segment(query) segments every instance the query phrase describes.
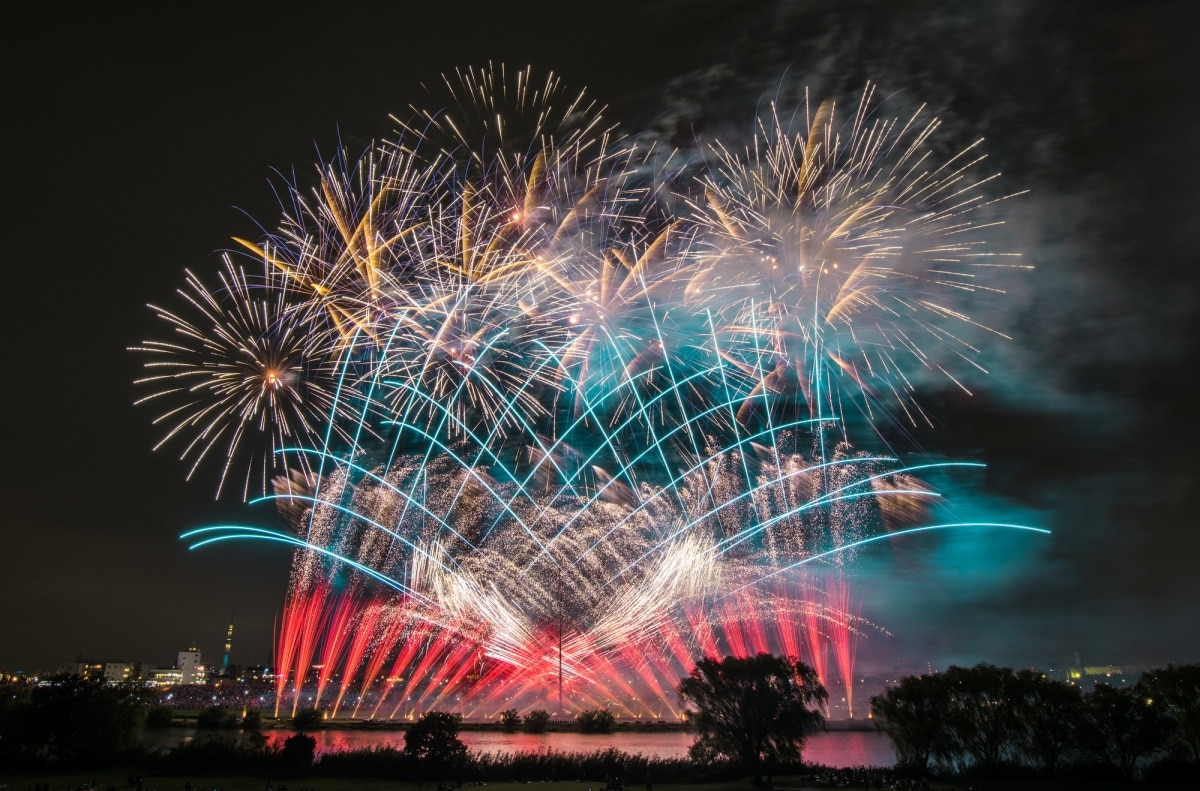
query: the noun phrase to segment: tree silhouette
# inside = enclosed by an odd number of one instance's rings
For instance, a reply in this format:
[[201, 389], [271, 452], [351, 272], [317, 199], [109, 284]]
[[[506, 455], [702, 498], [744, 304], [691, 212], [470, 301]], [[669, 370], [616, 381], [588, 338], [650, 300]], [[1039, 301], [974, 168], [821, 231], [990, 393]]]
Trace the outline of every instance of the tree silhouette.
[[1176, 725], [1173, 741], [1174, 750], [1194, 762], [1200, 762], [1200, 664], [1188, 664], [1154, 669], [1144, 674], [1139, 684], [1146, 690], [1147, 695]]
[[825, 720], [815, 708], [826, 700], [827, 694], [813, 669], [804, 664], [768, 654], [747, 658], [703, 658], [678, 686], [679, 697], [688, 710], [688, 718], [699, 734], [689, 753], [693, 759], [705, 764], [717, 760], [729, 760], [751, 771], [757, 784], [764, 765], [798, 761], [807, 735], [819, 729]]
[[445, 712], [432, 711], [424, 714], [410, 727], [405, 731], [405, 752], [430, 770], [443, 770], [457, 766], [466, 756], [467, 750], [466, 746], [457, 736], [462, 719], [457, 715]]
[[523, 719], [523, 727], [526, 732], [531, 733], [544, 733], [550, 720], [550, 716], [549, 712], [541, 709], [536, 709], [527, 713]]
[[105, 685], [101, 680], [85, 680], [78, 676], [62, 676], [52, 679], [50, 683], [31, 690], [22, 711], [12, 711], [13, 715], [22, 722], [21, 735], [26, 742], [25, 752], [28, 756], [67, 763], [108, 757], [116, 752], [136, 746], [141, 735], [146, 709], [129, 690]]
[[1137, 686], [1133, 687], [1115, 688], [1105, 684], [1098, 684], [1092, 692], [1085, 696], [1087, 714], [1081, 732], [1083, 746], [1097, 759], [1119, 770], [1126, 779], [1132, 779], [1137, 762], [1164, 750], [1173, 729], [1173, 723], [1159, 707], [1154, 706], [1145, 689]]
[[521, 718], [516, 709], [509, 709], [502, 712], [500, 716], [500, 722], [502, 729], [506, 732], [514, 732], [519, 729], [521, 722]]
[[292, 727], [299, 732], [303, 732], [317, 729], [321, 727], [323, 718], [321, 711], [315, 708], [302, 708], [297, 711], [292, 719]]
[[1017, 735], [1018, 749], [1023, 756], [1049, 774], [1054, 774], [1078, 743], [1078, 725], [1084, 717], [1084, 698], [1078, 688], [1064, 681], [1051, 680], [1032, 670], [1022, 670], [1016, 674], [1015, 697], [1016, 714], [1020, 724]]
[[990, 772], [1016, 753], [1019, 721], [1013, 701], [1016, 696], [1017, 680], [1012, 670], [983, 663], [970, 668], [952, 666], [943, 674], [944, 688], [948, 693], [946, 716], [957, 751], [976, 769], [985, 773]]
[[616, 718], [609, 709], [584, 710], [576, 716], [576, 723], [582, 733], [610, 733]]
[[942, 674], [904, 677], [896, 687], [890, 687], [881, 695], [872, 697], [870, 704], [873, 719], [889, 736], [896, 752], [899, 764], [922, 773], [928, 771], [931, 763], [948, 759], [953, 753], [953, 736], [946, 714], [948, 685]]
[[285, 771], [291, 774], [297, 774], [305, 772], [312, 767], [315, 756], [316, 741], [314, 737], [301, 733], [296, 733], [284, 741], [279, 757]]

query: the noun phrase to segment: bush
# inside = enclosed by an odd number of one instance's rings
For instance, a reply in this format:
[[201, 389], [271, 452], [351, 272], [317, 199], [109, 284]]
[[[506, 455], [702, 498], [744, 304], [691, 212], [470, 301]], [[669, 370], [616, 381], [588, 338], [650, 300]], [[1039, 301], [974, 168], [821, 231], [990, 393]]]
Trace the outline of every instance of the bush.
[[145, 726], [148, 728], [164, 728], [172, 725], [174, 716], [174, 711], [171, 707], [159, 705], [149, 708], [146, 715]]
[[284, 772], [295, 774], [306, 772], [312, 768], [315, 753], [316, 739], [303, 733], [297, 733], [285, 740], [280, 756]]
[[697, 766], [685, 759], [667, 759], [649, 758], [641, 754], [631, 755], [615, 749], [609, 749], [586, 754], [551, 751], [496, 754], [472, 754], [470, 762], [462, 774], [463, 779], [479, 782], [509, 782], [516, 780], [531, 782], [557, 780], [568, 778], [592, 783], [594, 788], [602, 788], [609, 779], [621, 780], [628, 784], [638, 783], [648, 775], [658, 778], [671, 778], [672, 783], [731, 781], [739, 775], [736, 770], [723, 767], [705, 769]]
[[203, 730], [214, 729], [231, 729], [237, 727], [239, 718], [235, 712], [223, 706], [211, 706], [201, 710], [197, 718], [197, 729]]
[[510, 709], [502, 712], [500, 716], [500, 723], [503, 730], [507, 732], [514, 732], [519, 729], [521, 722], [521, 718], [515, 709]]
[[391, 746], [377, 746], [370, 748], [324, 753], [316, 765], [316, 772], [333, 777], [380, 777], [393, 779], [411, 775], [415, 769], [412, 756]]
[[298, 710], [292, 720], [292, 727], [296, 730], [301, 732], [318, 729], [322, 726], [323, 720], [322, 714], [320, 710], [312, 708]]
[[146, 709], [129, 690], [110, 687], [99, 681], [85, 680], [76, 676], [58, 676], [45, 685], [22, 691], [5, 704], [0, 714], [0, 748], [11, 759], [35, 759], [40, 761], [92, 765], [119, 760], [121, 755], [135, 749], [140, 740]]
[[615, 715], [607, 709], [581, 711], [574, 720], [582, 733], [611, 733], [615, 720]]
[[522, 720], [524, 730], [529, 733], [544, 733], [550, 720], [550, 713], [541, 709], [536, 709], [527, 713]]
[[259, 753], [266, 754], [271, 752], [269, 738], [259, 729], [248, 729], [245, 736], [245, 742], [249, 750]]
[[182, 775], [211, 771], [213, 767], [220, 767], [222, 771], [235, 772], [248, 772], [268, 769], [277, 759], [276, 754], [250, 746], [241, 746], [236, 737], [222, 734], [208, 734], [179, 745], [162, 756], [159, 767], [164, 773]]
[[434, 770], [443, 770], [461, 765], [467, 757], [467, 747], [457, 736], [461, 721], [459, 716], [444, 712], [432, 711], [426, 713], [405, 731], [405, 752], [415, 760]]
[[[619, 779], [628, 784], [638, 784], [646, 777], [668, 778], [677, 783], [730, 781], [738, 777], [738, 769], [725, 765], [704, 769], [684, 759], [661, 759], [629, 754], [613, 749], [586, 754], [551, 751], [497, 754], [468, 754], [461, 762], [451, 767], [454, 777], [466, 783], [559, 780], [570, 778], [592, 783], [594, 788], [602, 788], [608, 779]], [[417, 776], [429, 777], [448, 768], [418, 762], [408, 753], [388, 747], [323, 754], [315, 765], [313, 773], [331, 777], [375, 777], [392, 779]]]
[[1200, 763], [1177, 757], [1166, 757], [1148, 765], [1143, 769], [1141, 777], [1146, 784], [1171, 784], [1183, 787], [1189, 786], [1194, 788], [1200, 786]]
[[252, 708], [246, 710], [241, 720], [241, 725], [244, 730], [257, 731], [261, 729], [262, 725], [262, 714], [261, 710]]

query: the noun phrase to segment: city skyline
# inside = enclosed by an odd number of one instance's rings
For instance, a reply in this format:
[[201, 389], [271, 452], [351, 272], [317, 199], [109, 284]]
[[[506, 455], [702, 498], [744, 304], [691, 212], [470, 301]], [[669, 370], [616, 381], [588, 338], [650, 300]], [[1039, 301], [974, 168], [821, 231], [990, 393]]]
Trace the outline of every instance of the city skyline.
[[[30, 151], [17, 162], [27, 229], [21, 234], [11, 328], [22, 384], [8, 395], [18, 473], [6, 477], [4, 600], [11, 602], [0, 666], [11, 670], [134, 646], [199, 644], [206, 654], [220, 646], [231, 610], [240, 625], [234, 648], [268, 662], [273, 617], [282, 610], [290, 558], [285, 550], [243, 543], [188, 552], [179, 534], [204, 525], [273, 519], [232, 499], [214, 502], [208, 478], [185, 482], [186, 468], [168, 450], [155, 453], [149, 413], [132, 405], [139, 361], [125, 351], [156, 332], [145, 303], [170, 300], [185, 268], [211, 274], [234, 236], [250, 237], [279, 218], [267, 181], [276, 168], [310, 187], [315, 149], [329, 154], [340, 134], [353, 147], [391, 132], [389, 113], [402, 114], [443, 71], [484, 62], [534, 63], [612, 108], [607, 117], [633, 131], [652, 127], [677, 146], [750, 125], [758, 104], [802, 84], [852, 100], [868, 78], [887, 92], [931, 103], [956, 143], [980, 136], [1008, 191], [1031, 190], [1009, 207], [1008, 235], [1036, 269], [1000, 305], [1011, 340], [986, 350], [991, 373], [973, 382], [973, 398], [935, 389], [926, 395], [938, 426], [912, 433], [930, 451], [986, 461], [988, 473], [969, 497], [1005, 513], [1022, 514], [1054, 531], [1050, 540], [1008, 552], [949, 542], [906, 560], [921, 572], [863, 574], [864, 615], [890, 632], [859, 641], [860, 663], [896, 664], [913, 659], [1024, 665], [1064, 661], [1077, 651], [1099, 664], [1193, 662], [1200, 648], [1189, 612], [1200, 604], [1191, 502], [1196, 492], [1195, 425], [1181, 377], [1197, 360], [1195, 239], [1187, 226], [1197, 157], [1185, 144], [1197, 129], [1196, 110], [1183, 102], [1197, 82], [1175, 37], [1196, 14], [1182, 2], [1117, 8], [1081, 20], [1027, 3], [955, 13], [943, 3], [851, 4], [841, 13], [785, 3], [751, 13], [738, 3], [716, 3], [700, 12], [670, 2], [652, 5], [642, 29], [614, 18], [571, 17], [563, 10], [523, 22], [497, 10], [458, 26], [431, 9], [392, 22], [412, 51], [386, 57], [382, 24], [358, 50], [304, 18], [244, 20], [237, 26], [201, 12], [186, 31], [95, 21], [109, 35], [74, 39], [38, 23], [19, 96]], [[569, 44], [571, 21], [656, 56], [596, 64]], [[434, 52], [411, 37], [429, 29], [455, 33]], [[314, 54], [325, 49], [369, 60], [354, 66]], [[255, 45], [277, 23], [269, 56]], [[757, 42], [753, 56], [733, 42]]]
[[[63, 672], [65, 668], [84, 666], [94, 669], [112, 666], [126, 666], [153, 670], [180, 667], [178, 658], [187, 653], [194, 653], [199, 657], [195, 663], [204, 668], [206, 678], [223, 677], [227, 667], [242, 672], [249, 669], [271, 672], [272, 668], [269, 655], [266, 661], [230, 661], [226, 666], [223, 661], [204, 660], [205, 653], [194, 643], [173, 652], [177, 658], [175, 662], [163, 661], [145, 661], [138, 657], [126, 657], [121, 653], [111, 656], [96, 656], [82, 651], [73, 658], [40, 668], [26, 668], [18, 670], [4, 667], [0, 671], [32, 677], [45, 678]], [[1051, 673], [1067, 674], [1072, 669], [1082, 670], [1088, 676], [1114, 675], [1131, 676], [1153, 669], [1152, 664], [1105, 663], [1087, 664], [1081, 655], [1076, 654], [1071, 661], [1061, 665], [1042, 665], [1031, 668]], [[909, 660], [886, 667], [880, 666], [858, 674], [875, 678], [885, 677], [898, 680], [903, 674], [916, 675], [944, 670], [943, 666], [936, 666], [929, 662], [914, 662]], [[313, 666], [308, 672], [315, 675], [320, 666]], [[166, 655], [172, 652], [164, 647], [158, 652]], [[222, 660], [237, 656], [221, 654]], [[841, 681], [831, 680], [834, 685], [839, 685]]]

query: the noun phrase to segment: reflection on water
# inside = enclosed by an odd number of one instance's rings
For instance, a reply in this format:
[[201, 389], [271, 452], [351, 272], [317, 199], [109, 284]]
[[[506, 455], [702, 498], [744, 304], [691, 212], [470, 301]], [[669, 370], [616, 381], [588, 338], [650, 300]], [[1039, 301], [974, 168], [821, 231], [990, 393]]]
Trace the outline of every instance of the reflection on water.
[[[658, 732], [621, 732], [609, 734], [553, 733], [542, 734], [506, 733], [495, 731], [463, 731], [458, 735], [471, 751], [484, 754], [554, 751], [572, 753], [588, 753], [609, 749], [656, 758], [683, 758], [694, 739], [693, 734], [678, 731]], [[894, 766], [895, 754], [890, 741], [884, 734], [874, 731], [829, 731], [810, 736], [802, 754], [805, 761], [832, 767]], [[402, 731], [327, 730], [311, 733], [317, 743], [317, 753], [365, 749], [383, 745], [404, 750], [404, 735]], [[146, 732], [146, 741], [153, 746], [169, 747], [194, 738], [194, 730], [168, 729]], [[266, 731], [271, 744], [278, 746], [295, 732], [281, 729]]]

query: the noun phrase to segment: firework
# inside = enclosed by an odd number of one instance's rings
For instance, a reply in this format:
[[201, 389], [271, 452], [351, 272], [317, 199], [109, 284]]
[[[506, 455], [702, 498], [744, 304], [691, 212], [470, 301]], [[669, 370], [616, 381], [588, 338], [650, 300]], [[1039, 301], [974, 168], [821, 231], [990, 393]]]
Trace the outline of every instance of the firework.
[[[476, 716], [558, 697], [559, 711], [602, 706], [630, 715], [675, 716], [674, 686], [699, 655], [769, 651], [805, 656], [827, 682], [830, 647], [851, 706], [855, 640], [872, 626], [851, 601], [849, 582], [857, 549], [908, 532], [965, 528], [927, 522], [940, 495], [921, 479], [934, 464], [902, 466], [891, 453], [867, 453], [850, 442], [843, 417], [848, 402], [872, 416], [890, 400], [916, 420], [915, 369], [950, 373], [954, 360], [978, 366], [977, 351], [953, 325], [972, 327], [970, 300], [1000, 290], [984, 277], [1008, 265], [983, 246], [988, 204], [970, 151], [937, 163], [926, 147], [937, 122], [877, 120], [870, 88], [848, 120], [824, 104], [795, 135], [772, 113], [742, 156], [715, 142], [715, 166], [693, 178], [655, 168], [656, 152], [624, 139], [591, 102], [565, 93], [557, 80], [491, 68], [461, 71], [443, 81], [449, 100], [399, 123], [398, 135], [353, 160], [343, 152], [319, 168], [319, 188], [307, 195], [289, 187], [283, 222], [259, 242], [238, 242], [267, 272], [253, 287], [228, 260], [220, 292], [206, 291], [190, 274], [188, 295], [203, 322], [157, 312], [188, 344], [145, 343], [157, 399], [188, 394], [185, 407], [166, 414], [193, 464], [217, 447], [230, 459], [251, 455], [241, 439], [249, 424], [271, 437], [273, 483], [265, 489], [293, 530], [224, 525], [191, 532], [194, 545], [247, 537], [291, 546], [296, 557], [278, 641], [276, 705], [299, 706], [311, 667], [314, 702], [400, 718], [447, 705]], [[284, 393], [271, 389], [279, 366], [292, 373]]]
[[307, 470], [305, 458], [284, 456], [286, 447], [318, 442], [330, 419], [342, 409], [333, 388], [331, 350], [309, 332], [310, 318], [286, 281], [280, 281], [271, 271], [253, 276], [226, 256], [215, 287], [207, 287], [195, 273], [187, 272], [185, 288], [178, 290], [186, 309], [173, 312], [152, 306], [158, 317], [174, 330], [169, 341], [146, 341], [134, 350], [145, 355], [145, 375], [134, 384], [153, 390], [137, 402], [154, 404], [162, 410], [154, 422], [166, 430], [156, 449], [166, 444], [182, 446], [181, 459], [189, 464], [189, 477], [205, 462], [220, 466], [218, 493], [230, 478], [242, 477], [242, 495], [265, 492], [270, 478], [294, 464]]
[[939, 162], [928, 145], [940, 123], [919, 110], [907, 119], [883, 115], [868, 84], [856, 108], [845, 115], [828, 99], [801, 125], [774, 110], [759, 121], [757, 138], [741, 154], [714, 143], [715, 166], [702, 179], [703, 199], [691, 200], [695, 222], [704, 230], [705, 244], [698, 247], [702, 262], [688, 287], [690, 296], [710, 302], [724, 320], [720, 332], [729, 336], [730, 363], [741, 369], [769, 368], [755, 393], [790, 400], [799, 391], [813, 414], [842, 415], [845, 398], [871, 417], [890, 403], [900, 405], [910, 423], [929, 420], [916, 398], [916, 375], [928, 369], [967, 389], [953, 371], [961, 364], [983, 371], [981, 350], [971, 340], [981, 332], [1006, 337], [970, 318], [970, 306], [1002, 294], [1005, 276], [1020, 265], [1017, 255], [994, 251], [988, 244], [988, 233], [1001, 222], [983, 188], [998, 176], [980, 171], [986, 160], [977, 143]]

